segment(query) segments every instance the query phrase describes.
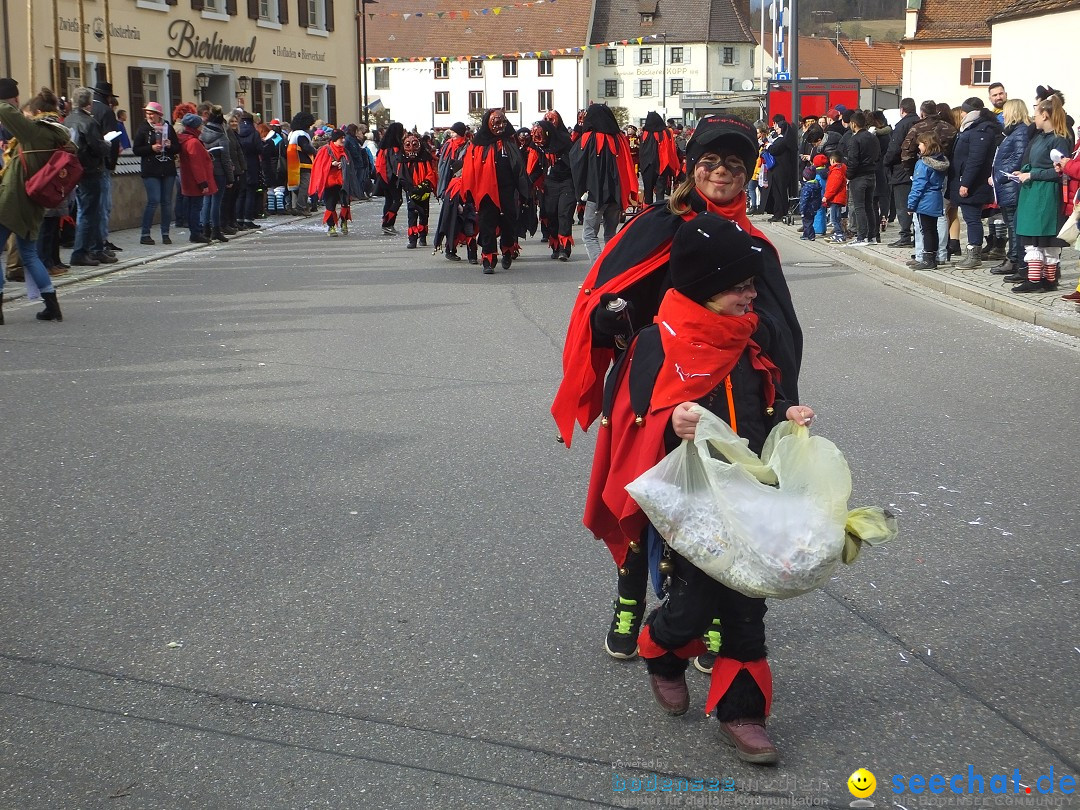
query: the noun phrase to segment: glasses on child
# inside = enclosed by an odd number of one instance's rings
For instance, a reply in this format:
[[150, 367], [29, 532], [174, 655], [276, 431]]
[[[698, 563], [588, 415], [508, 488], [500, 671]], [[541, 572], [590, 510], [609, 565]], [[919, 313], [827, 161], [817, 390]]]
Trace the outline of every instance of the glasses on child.
[[752, 279], [744, 283], [730, 289], [730, 292], [741, 295], [754, 290], [755, 288], [755, 281]]

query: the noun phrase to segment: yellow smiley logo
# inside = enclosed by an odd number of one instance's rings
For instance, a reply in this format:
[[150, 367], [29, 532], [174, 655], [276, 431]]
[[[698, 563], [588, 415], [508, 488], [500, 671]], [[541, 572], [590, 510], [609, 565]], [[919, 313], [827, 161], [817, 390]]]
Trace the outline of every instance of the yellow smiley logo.
[[865, 798], [873, 794], [876, 788], [876, 780], [874, 775], [868, 770], [864, 768], [860, 768], [849, 776], [847, 783], [850, 793], [857, 798]]

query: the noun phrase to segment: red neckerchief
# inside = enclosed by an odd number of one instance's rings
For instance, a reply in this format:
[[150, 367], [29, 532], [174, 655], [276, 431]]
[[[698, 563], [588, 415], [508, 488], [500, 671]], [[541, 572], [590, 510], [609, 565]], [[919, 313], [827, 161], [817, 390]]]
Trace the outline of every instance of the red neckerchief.
[[742, 353], [749, 348], [752, 367], [761, 373], [767, 406], [772, 406], [775, 399], [774, 378], [778, 378], [779, 370], [761, 352], [760, 347], [750, 338], [758, 326], [758, 316], [752, 312], [740, 317], [718, 314], [671, 288], [665, 295], [655, 320], [659, 327], [664, 359], [657, 376], [650, 404], [650, 413], [670, 408], [680, 403], [701, 399], [718, 387], [731, 372]]

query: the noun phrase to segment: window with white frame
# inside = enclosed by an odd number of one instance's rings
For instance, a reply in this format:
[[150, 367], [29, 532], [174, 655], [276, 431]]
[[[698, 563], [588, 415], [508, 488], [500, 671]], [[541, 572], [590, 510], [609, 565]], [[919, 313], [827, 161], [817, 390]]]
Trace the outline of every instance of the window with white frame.
[[203, 7], [203, 11], [210, 12], [220, 13], [224, 12], [224, 0], [204, 0]]
[[449, 79], [449, 64], [446, 62], [434, 62], [434, 79]]
[[606, 66], [614, 66], [618, 64], [617, 55], [617, 50], [613, 48], [607, 48], [604, 53], [604, 60], [603, 64]]
[[670, 80], [670, 88], [669, 95], [681, 95], [684, 91], [684, 80], [681, 78]]
[[259, 0], [259, 19], [274, 22], [279, 22], [279, 2], [285, 2], [288, 0]]
[[518, 61], [515, 59], [503, 59], [503, 77], [518, 77]]
[[639, 91], [638, 95], [642, 97], [651, 97], [653, 94], [653, 83], [651, 79], [643, 79], [639, 81]]
[[684, 60], [684, 48], [681, 46], [673, 46], [670, 50], [671, 56], [669, 61], [673, 64], [681, 64]]
[[983, 59], [972, 59], [972, 84], [977, 85], [988, 85], [991, 81], [991, 59], [987, 58]]
[[315, 119], [319, 119], [323, 117], [323, 112], [325, 108], [323, 98], [325, 91], [325, 86], [314, 84], [308, 84], [305, 86], [306, 92], [306, 97], [301, 99], [301, 104], [302, 108], [310, 112]]
[[604, 98], [614, 98], [618, 97], [618, 80], [604, 80]]
[[469, 78], [483, 78], [484, 74], [484, 65], [482, 60], [471, 60], [469, 64]]
[[483, 91], [469, 91], [469, 112], [476, 112], [485, 110], [484, 99], [484, 95]]
[[307, 4], [307, 16], [308, 28], [317, 29], [323, 29], [325, 24], [324, 5], [325, 0], [306, 0]]
[[82, 85], [80, 64], [76, 61], [64, 61], [64, 85], [66, 97], [71, 99], [76, 89]]
[[549, 77], [553, 76], [553, 60], [550, 58], [542, 58], [537, 61], [538, 76], [543, 77]]
[[547, 89], [538, 91], [538, 100], [537, 109], [542, 112], [545, 112], [554, 109], [553, 98], [553, 90]]
[[444, 114], [450, 112], [449, 91], [440, 91], [435, 93], [435, 112]]
[[735, 47], [724, 47], [722, 55], [722, 64], [727, 65], [731, 65], [735, 64]]
[[278, 107], [277, 100], [279, 89], [279, 83], [275, 80], [262, 79], [260, 82], [262, 100], [261, 113], [264, 121], [268, 122], [278, 117]]
[[651, 46], [648, 48], [639, 48], [639, 64], [652, 64], [653, 60], [652, 58], [653, 54]]
[[390, 89], [390, 68], [386, 66], [374, 68], [374, 89], [379, 90]]
[[506, 113], [516, 113], [518, 110], [518, 91], [503, 91], [503, 107]]

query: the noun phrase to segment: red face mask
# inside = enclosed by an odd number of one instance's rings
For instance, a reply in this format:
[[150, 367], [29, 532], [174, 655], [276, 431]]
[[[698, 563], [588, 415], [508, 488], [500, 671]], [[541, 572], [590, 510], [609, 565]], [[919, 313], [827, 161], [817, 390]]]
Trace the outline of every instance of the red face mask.
[[420, 150], [420, 140], [414, 136], [410, 136], [404, 140], [403, 145], [404, 150], [407, 155], [414, 156], [418, 154]]
[[489, 132], [494, 135], [501, 135], [506, 127], [506, 117], [500, 112], [495, 112], [489, 117], [488, 124]]
[[545, 145], [546, 139], [544, 130], [538, 126], [534, 126], [531, 130], [531, 136], [534, 143], [539, 146]]

